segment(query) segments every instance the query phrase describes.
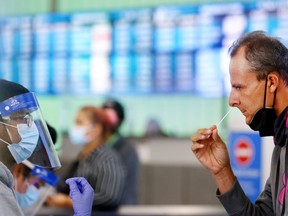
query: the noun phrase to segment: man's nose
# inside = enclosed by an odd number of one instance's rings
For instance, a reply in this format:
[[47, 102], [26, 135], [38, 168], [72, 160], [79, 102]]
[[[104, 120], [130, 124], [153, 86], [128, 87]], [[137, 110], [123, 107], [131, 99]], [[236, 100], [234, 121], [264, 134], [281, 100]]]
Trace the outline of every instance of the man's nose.
[[236, 107], [239, 103], [239, 99], [237, 95], [232, 91], [234, 90], [231, 90], [229, 97], [229, 106], [234, 107]]

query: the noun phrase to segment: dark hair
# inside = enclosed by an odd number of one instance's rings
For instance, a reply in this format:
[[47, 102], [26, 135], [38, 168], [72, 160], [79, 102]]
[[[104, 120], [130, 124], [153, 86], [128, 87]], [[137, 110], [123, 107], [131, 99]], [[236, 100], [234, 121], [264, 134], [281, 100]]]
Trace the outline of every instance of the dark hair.
[[116, 99], [108, 98], [110, 99], [106, 99], [106, 101], [102, 104], [102, 108], [109, 108], [114, 110], [115, 111], [119, 121], [117, 125], [112, 129], [115, 131], [117, 131], [121, 125], [125, 118], [125, 115], [124, 108], [119, 101], [115, 100]]
[[251, 68], [251, 72], [257, 72], [257, 79], [260, 80], [265, 79], [268, 74], [273, 71], [277, 72], [284, 81], [287, 86], [288, 82], [288, 49], [281, 43], [279, 39], [274, 37], [268, 36], [265, 32], [261, 31], [255, 31], [243, 36], [233, 43], [233, 44], [229, 49], [229, 53], [231, 58], [235, 56], [239, 50], [242, 46], [245, 50], [245, 57], [249, 64]]
[[[9, 81], [2, 79], [0, 79], [0, 102], [2, 102], [10, 98], [24, 93], [28, 93], [30, 91], [21, 85], [10, 81]], [[7, 147], [7, 145], [2, 143], [2, 141], [0, 141], [0, 160], [11, 170], [12, 170], [14, 165], [15, 165], [15, 160], [14, 158]], [[11, 142], [11, 141], [7, 132], [5, 128], [0, 123], [0, 138], [4, 139], [9, 142]], [[2, 118], [0, 114], [0, 121], [2, 121]]]
[[49, 122], [46, 122], [48, 129], [49, 132], [51, 136], [53, 144], [54, 142], [54, 145], [57, 141], [57, 132], [54, 127], [53, 127], [49, 124], [47, 123]]
[[21, 94], [27, 93], [30, 91], [21, 85], [20, 84], [5, 80], [1, 79], [0, 80], [0, 102], [2, 102], [10, 98]]

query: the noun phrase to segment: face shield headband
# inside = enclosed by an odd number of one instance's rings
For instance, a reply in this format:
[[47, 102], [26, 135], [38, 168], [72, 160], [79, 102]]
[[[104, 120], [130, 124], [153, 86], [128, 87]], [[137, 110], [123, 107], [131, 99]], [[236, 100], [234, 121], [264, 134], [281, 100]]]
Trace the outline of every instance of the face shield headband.
[[59, 159], [50, 135], [49, 131], [45, 122], [35, 94], [30, 92], [10, 98], [0, 103], [0, 123], [6, 128], [7, 138], [1, 137], [0, 140], [7, 144], [10, 151], [17, 163], [20, 163], [25, 160], [44, 168], [60, 168], [61, 166]]

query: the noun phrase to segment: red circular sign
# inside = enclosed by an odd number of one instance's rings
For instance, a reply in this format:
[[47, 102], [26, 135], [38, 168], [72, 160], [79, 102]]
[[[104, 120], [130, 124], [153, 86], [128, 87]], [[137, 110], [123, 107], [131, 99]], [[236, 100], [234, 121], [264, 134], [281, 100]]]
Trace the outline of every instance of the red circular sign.
[[234, 154], [236, 162], [241, 165], [248, 165], [251, 161], [253, 157], [253, 148], [251, 144], [248, 140], [239, 140], [235, 145]]

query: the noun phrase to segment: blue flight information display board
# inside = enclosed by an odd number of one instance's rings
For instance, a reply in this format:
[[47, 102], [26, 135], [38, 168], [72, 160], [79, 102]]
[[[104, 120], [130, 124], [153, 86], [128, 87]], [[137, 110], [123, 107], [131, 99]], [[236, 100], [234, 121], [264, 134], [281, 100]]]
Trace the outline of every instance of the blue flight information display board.
[[21, 83], [32, 91], [41, 94], [103, 95], [114, 94], [192, 94], [207, 97], [224, 97], [229, 94], [230, 88], [228, 69], [229, 60], [228, 49], [233, 42], [244, 33], [256, 30], [264, 30], [270, 35], [286, 39], [288, 34], [288, 1], [259, 1], [251, 3], [218, 3], [170, 6], [165, 6], [150, 8], [120, 10], [108, 12], [94, 11], [86, 12], [41, 14], [30, 16], [0, 17], [0, 78], [2, 78]]

